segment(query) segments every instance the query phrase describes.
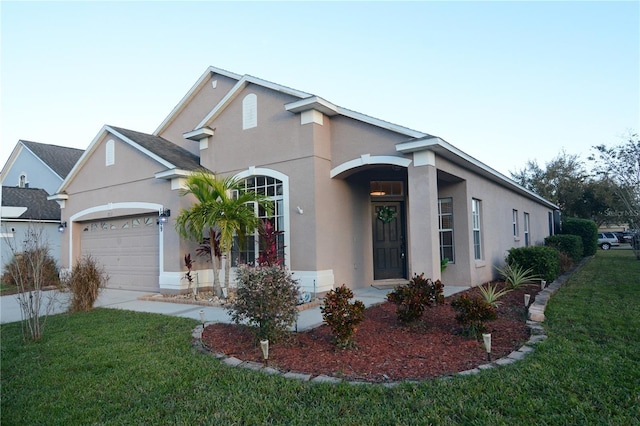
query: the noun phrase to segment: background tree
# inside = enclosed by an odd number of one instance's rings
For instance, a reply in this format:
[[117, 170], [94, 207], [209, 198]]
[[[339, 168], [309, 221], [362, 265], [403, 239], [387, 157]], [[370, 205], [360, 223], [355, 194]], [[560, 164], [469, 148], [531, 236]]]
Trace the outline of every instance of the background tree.
[[584, 165], [577, 155], [570, 155], [563, 151], [545, 166], [544, 170], [534, 161], [529, 161], [524, 169], [517, 172], [511, 172], [512, 178], [521, 185], [558, 205], [564, 216], [570, 217], [591, 218], [591, 212], [585, 202], [586, 192], [589, 176]]
[[[201, 243], [207, 230], [209, 235], [209, 241], [219, 241], [220, 252], [226, 255], [225, 270], [225, 287], [229, 287], [229, 278], [231, 257], [230, 253], [236, 234], [239, 242], [245, 241], [247, 232], [254, 232], [259, 224], [259, 220], [254, 211], [254, 203], [257, 203], [268, 212], [271, 213], [271, 204], [267, 201], [265, 196], [257, 193], [243, 190], [236, 179], [231, 177], [223, 178], [214, 175], [205, 170], [200, 170], [190, 174], [180, 195], [192, 194], [196, 198], [196, 202], [190, 209], [182, 209], [176, 220], [176, 230], [182, 237]], [[220, 268], [218, 262], [214, 262], [214, 290], [218, 296], [222, 295], [218, 272]], [[214, 260], [218, 257], [212, 256]]]
[[[593, 164], [593, 168], [596, 174], [602, 181], [610, 184], [621, 209], [613, 209], [610, 213], [614, 214], [617, 220], [626, 222], [629, 228], [635, 231], [640, 231], [640, 139], [637, 133], [630, 133], [625, 142], [612, 147], [601, 145], [593, 147], [593, 154], [588, 158]], [[636, 257], [640, 259], [640, 247], [633, 245], [636, 252]]]

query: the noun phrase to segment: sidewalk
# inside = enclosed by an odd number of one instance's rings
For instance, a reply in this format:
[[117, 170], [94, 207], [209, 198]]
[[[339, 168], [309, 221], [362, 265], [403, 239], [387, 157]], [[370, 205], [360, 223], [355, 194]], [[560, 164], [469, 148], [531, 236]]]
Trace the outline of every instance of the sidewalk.
[[[94, 306], [103, 308], [129, 310], [139, 312], [154, 313], [189, 318], [200, 321], [200, 310], [204, 311], [206, 322], [219, 322], [228, 323], [232, 322], [225, 308], [143, 300], [139, 298], [150, 293], [144, 292], [114, 289], [107, 288], [102, 291]], [[21, 312], [15, 295], [0, 296], [0, 323], [2, 324], [21, 320]], [[368, 307], [384, 302], [391, 289], [381, 289], [373, 287], [366, 287], [353, 290], [355, 299], [360, 300]], [[316, 327], [322, 324], [322, 316], [320, 306], [300, 311], [297, 322], [297, 330], [302, 331]], [[53, 314], [66, 312], [69, 298], [67, 294], [58, 294]], [[460, 286], [445, 286], [444, 293], [445, 297], [470, 288]], [[45, 298], [51, 297], [52, 292], [45, 292]]]

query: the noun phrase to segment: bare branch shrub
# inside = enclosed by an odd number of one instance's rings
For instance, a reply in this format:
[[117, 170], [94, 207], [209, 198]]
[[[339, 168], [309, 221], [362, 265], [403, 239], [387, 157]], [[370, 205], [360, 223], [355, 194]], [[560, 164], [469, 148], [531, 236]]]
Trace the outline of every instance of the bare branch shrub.
[[[20, 307], [21, 314], [23, 339], [36, 341], [41, 339], [47, 317], [54, 309], [57, 293], [55, 289], [59, 283], [58, 272], [55, 262], [50, 254], [50, 248], [42, 226], [35, 224], [30, 224], [24, 234], [24, 239], [21, 246], [16, 239], [8, 239], [8, 247], [12, 254], [12, 259], [5, 267], [5, 273], [2, 278], [3, 282], [15, 285], [18, 291], [16, 298]], [[51, 291], [44, 292], [47, 288], [51, 286]]]
[[100, 266], [95, 258], [89, 254], [84, 256], [75, 264], [70, 273], [63, 276], [61, 282], [63, 290], [71, 293], [71, 300], [69, 310], [71, 312], [87, 311], [91, 310], [101, 291], [106, 285], [109, 278], [101, 264]]

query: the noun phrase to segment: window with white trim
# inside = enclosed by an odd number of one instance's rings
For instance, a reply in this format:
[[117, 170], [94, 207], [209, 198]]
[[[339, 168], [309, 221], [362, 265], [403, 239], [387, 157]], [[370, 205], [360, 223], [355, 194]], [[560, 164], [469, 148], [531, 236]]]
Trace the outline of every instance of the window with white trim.
[[481, 201], [477, 199], [472, 199], [472, 230], [473, 242], [474, 260], [482, 260], [482, 252], [481, 229]]
[[514, 209], [512, 211], [512, 225], [514, 239], [519, 237], [519, 233], [518, 214], [518, 210]]
[[524, 231], [525, 245], [527, 248], [530, 244], [530, 220], [529, 213], [525, 212], [524, 213]]
[[440, 260], [448, 259], [448, 263], [454, 263], [455, 259], [453, 224], [453, 213], [452, 198], [442, 198], [438, 200], [439, 237], [440, 243]]
[[[280, 232], [277, 236], [277, 249], [279, 258], [284, 258], [284, 230], [283, 185], [280, 180], [269, 176], [252, 176], [240, 181], [240, 191], [250, 191], [266, 196], [268, 201], [272, 206], [272, 213], [268, 215], [266, 210], [254, 203], [254, 210], [257, 217], [264, 221], [268, 221], [273, 227], [276, 232]], [[242, 263], [254, 264], [262, 251], [259, 233], [257, 230], [252, 234], [247, 236], [245, 243], [240, 247], [238, 237], [234, 237], [234, 242], [232, 250], [232, 265], [235, 266]]]
[[257, 127], [257, 96], [252, 93], [245, 96], [242, 102], [242, 108], [243, 130], [252, 128]]

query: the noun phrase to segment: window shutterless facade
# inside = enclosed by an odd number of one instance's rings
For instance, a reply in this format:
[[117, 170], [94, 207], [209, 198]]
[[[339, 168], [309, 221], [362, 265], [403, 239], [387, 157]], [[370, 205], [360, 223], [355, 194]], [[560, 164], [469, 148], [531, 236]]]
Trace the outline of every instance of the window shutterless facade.
[[447, 258], [449, 263], [455, 263], [454, 237], [453, 232], [453, 213], [452, 198], [443, 198], [438, 200], [439, 233], [440, 247], [440, 257], [441, 261]]
[[530, 220], [529, 213], [524, 212], [524, 230], [525, 246], [529, 247], [530, 243]]
[[514, 209], [512, 211], [512, 220], [513, 226], [512, 224], [513, 234], [514, 238], [518, 238], [519, 236], [518, 215], [518, 210]]
[[481, 201], [477, 199], [472, 199], [472, 228], [473, 242], [474, 260], [482, 260], [481, 231]]

